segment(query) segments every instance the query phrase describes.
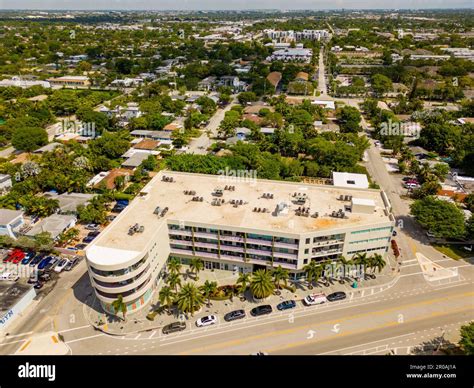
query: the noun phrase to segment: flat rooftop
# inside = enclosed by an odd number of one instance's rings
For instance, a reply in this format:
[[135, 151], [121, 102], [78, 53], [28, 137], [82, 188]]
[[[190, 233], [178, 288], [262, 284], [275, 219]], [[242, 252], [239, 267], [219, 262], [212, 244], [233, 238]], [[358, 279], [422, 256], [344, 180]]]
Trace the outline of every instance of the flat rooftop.
[[2, 315], [9, 310], [18, 303], [33, 286], [28, 284], [22, 284], [17, 282], [2, 280], [0, 282], [0, 315]]
[[[237, 179], [223, 176], [161, 171], [145, 187], [142, 192], [94, 241], [88, 249], [99, 250], [103, 253], [107, 250], [125, 250], [130, 253], [141, 251], [162, 223], [167, 222], [178, 223], [183, 220], [185, 224], [194, 223], [234, 228], [244, 228], [250, 232], [253, 230], [296, 235], [306, 233], [392, 222], [385, 211], [385, 207], [380, 190], [355, 189], [343, 188], [326, 185], [318, 185], [280, 181], [258, 180], [251, 178]], [[374, 204], [374, 212], [369, 214], [345, 212], [345, 219], [331, 217], [332, 212], [341, 209], [352, 202], [338, 200], [341, 195], [350, 195], [354, 198], [362, 199]], [[301, 206], [310, 207], [310, 214], [319, 213], [319, 218], [299, 216], [294, 213]], [[305, 194], [307, 199], [305, 205], [297, 205], [292, 202], [294, 192]], [[144, 232], [128, 235], [129, 228], [136, 223], [145, 227]], [[153, 213], [157, 206], [170, 208], [164, 218], [160, 218]], [[212, 196], [216, 188], [224, 189], [226, 186], [235, 186], [235, 191], [223, 190], [223, 197]], [[287, 210], [278, 216], [274, 213], [277, 205], [282, 203], [287, 204]], [[220, 206], [212, 206], [212, 201], [217, 198], [224, 199], [225, 203]], [[234, 208], [230, 200], [241, 200], [245, 203]], [[174, 182], [161, 181], [163, 176], [172, 177]], [[268, 212], [253, 212], [254, 208], [266, 208]], [[268, 199], [263, 197], [264, 192], [273, 194], [273, 199]], [[203, 197], [203, 202], [192, 201], [193, 196]], [[183, 191], [195, 191], [195, 195], [185, 195]]]

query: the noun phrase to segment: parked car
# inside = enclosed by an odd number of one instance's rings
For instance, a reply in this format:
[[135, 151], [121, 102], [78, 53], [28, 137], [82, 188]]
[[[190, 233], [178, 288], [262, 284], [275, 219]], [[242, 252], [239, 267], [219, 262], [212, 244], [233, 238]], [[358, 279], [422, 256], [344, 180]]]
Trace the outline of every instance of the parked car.
[[45, 273], [38, 276], [38, 278], [39, 280], [43, 282], [43, 283], [48, 281], [51, 280], [51, 275], [47, 273]]
[[331, 302], [334, 301], [342, 300], [346, 298], [346, 293], [341, 291], [337, 292], [335, 292], [327, 296], [327, 300]]
[[69, 262], [69, 260], [68, 259], [61, 259], [54, 269], [54, 271], [58, 273], [62, 272], [63, 268], [64, 270], [66, 266]]
[[469, 252], [472, 252], [473, 250], [473, 245], [468, 246], [468, 245], [464, 246], [463, 245], [463, 249]]
[[182, 331], [185, 330], [186, 326], [186, 323], [184, 322], [174, 322], [170, 324], [164, 326], [162, 330], [163, 334], [169, 334]]
[[65, 267], [64, 268], [65, 271], [71, 271], [79, 262], [79, 258], [77, 257], [72, 258], [74, 259], [69, 260]]
[[289, 300], [281, 302], [277, 305], [277, 309], [281, 311], [294, 308], [296, 307], [296, 302], [293, 300]]
[[25, 257], [26, 256], [24, 252], [22, 251], [18, 251], [15, 256], [11, 261], [11, 263], [15, 264], [19, 264]]
[[253, 316], [257, 316], [269, 314], [273, 312], [273, 310], [271, 306], [269, 305], [262, 305], [256, 307], [251, 310], [251, 315]]
[[58, 264], [59, 260], [60, 259], [56, 257], [52, 257], [52, 260], [44, 267], [44, 271], [46, 272], [50, 271]]
[[44, 283], [40, 281], [38, 281], [34, 284], [34, 288], [37, 289], [41, 289], [44, 285]]
[[89, 243], [93, 241], [96, 237], [96, 236], [87, 235], [87, 236], [83, 238], [82, 242], [85, 243]]
[[53, 256], [47, 256], [39, 262], [38, 266], [38, 270], [44, 270], [47, 264], [48, 265], [50, 263], [53, 258], [51, 257]]
[[92, 224], [87, 224], [85, 227], [85, 229], [90, 230], [94, 230], [94, 231], [98, 229], [99, 227], [99, 225], [95, 223], [90, 223]]
[[199, 327], [203, 327], [212, 325], [216, 323], [217, 323], [217, 317], [214, 315], [209, 315], [201, 318], [196, 321], [196, 326]]
[[326, 302], [327, 300], [327, 298], [325, 294], [321, 293], [322, 294], [311, 294], [305, 297], [303, 301], [304, 301], [304, 304], [308, 306], [313, 305], [322, 304]]
[[30, 263], [30, 267], [34, 267], [38, 265], [44, 258], [44, 254], [37, 254]]
[[413, 183], [405, 183], [404, 186], [406, 189], [416, 189], [420, 187], [419, 184]]
[[28, 252], [25, 257], [21, 262], [22, 265], [27, 265], [34, 259], [35, 255], [33, 252]]
[[394, 237], [397, 236], [397, 232], [395, 229], [392, 233], [393, 238]]
[[427, 231], [426, 234], [427, 237], [431, 238], [435, 238], [436, 236], [433, 232], [429, 231]]
[[[6, 262], [12, 262], [16, 261], [16, 263], [17, 263], [22, 260], [25, 256], [25, 253], [20, 249], [17, 248], [13, 249], [3, 261]], [[18, 261], [17, 261], [20, 256], [22, 258]]]
[[74, 247], [78, 250], [82, 250], [86, 248], [87, 246], [87, 244], [84, 244], [80, 243], [82, 244], [78, 244]]
[[225, 314], [224, 319], [224, 320], [228, 322], [244, 318], [246, 315], [245, 310], [235, 310]]

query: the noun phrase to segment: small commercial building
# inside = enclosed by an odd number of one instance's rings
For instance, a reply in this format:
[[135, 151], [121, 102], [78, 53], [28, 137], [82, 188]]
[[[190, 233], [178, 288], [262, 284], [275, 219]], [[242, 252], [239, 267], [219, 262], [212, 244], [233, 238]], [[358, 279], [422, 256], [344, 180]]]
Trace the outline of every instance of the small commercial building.
[[27, 285], [10, 281], [0, 280], [0, 332], [6, 333], [3, 331], [8, 328], [23, 311], [28, 307], [35, 297], [36, 293], [34, 287], [31, 285]]

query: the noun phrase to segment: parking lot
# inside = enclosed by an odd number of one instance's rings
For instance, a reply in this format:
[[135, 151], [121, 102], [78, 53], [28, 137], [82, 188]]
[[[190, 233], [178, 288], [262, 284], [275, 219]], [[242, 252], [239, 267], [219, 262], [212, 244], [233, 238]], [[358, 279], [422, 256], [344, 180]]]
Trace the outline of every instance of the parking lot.
[[81, 256], [73, 255], [47, 253], [29, 251], [18, 248], [12, 248], [10, 249], [4, 249], [0, 250], [0, 260], [1, 266], [0, 279], [7, 281], [16, 281], [33, 285], [37, 292], [48, 292], [55, 284], [61, 273], [71, 271], [75, 268], [82, 258]]

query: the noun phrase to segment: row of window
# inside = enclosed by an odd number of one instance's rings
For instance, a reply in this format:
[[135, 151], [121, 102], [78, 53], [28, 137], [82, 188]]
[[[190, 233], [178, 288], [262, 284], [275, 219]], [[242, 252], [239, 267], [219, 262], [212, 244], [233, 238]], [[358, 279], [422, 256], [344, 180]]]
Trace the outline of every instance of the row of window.
[[392, 226], [388, 226], [386, 227], [381, 227], [368, 229], [362, 230], [352, 231], [351, 234], [355, 234], [368, 233], [387, 230], [393, 231], [393, 227]]
[[[323, 242], [331, 240], [343, 240], [344, 238], [344, 234], [333, 234], [335, 235], [331, 235], [319, 237], [315, 237], [312, 239], [313, 243]], [[311, 243], [311, 238], [306, 238], [305, 244], [309, 244]]]
[[352, 241], [348, 243], [350, 244], [368, 243], [370, 243], [368, 242], [379, 241], [389, 241], [390, 239], [390, 237], [380, 237], [379, 238], [375, 238], [363, 240]]
[[348, 253], [349, 255], [354, 254], [365, 252], [370, 252], [380, 250], [386, 250], [389, 248], [386, 246], [381, 246], [383, 247], [372, 248], [357, 250], [353, 251], [349, 251]]

